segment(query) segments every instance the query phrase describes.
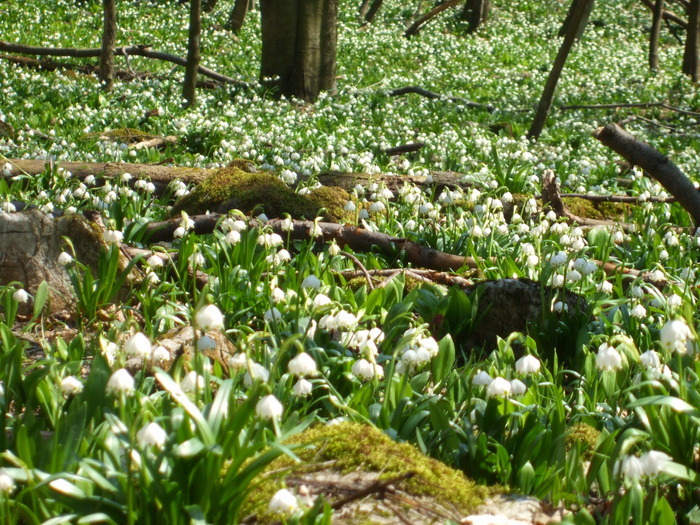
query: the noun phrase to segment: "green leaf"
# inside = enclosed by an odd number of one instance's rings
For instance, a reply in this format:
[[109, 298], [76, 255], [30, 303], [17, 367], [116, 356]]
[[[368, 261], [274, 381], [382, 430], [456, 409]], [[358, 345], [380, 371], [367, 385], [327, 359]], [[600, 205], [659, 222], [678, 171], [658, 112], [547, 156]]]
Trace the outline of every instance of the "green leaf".
[[638, 399], [632, 402], [628, 406], [628, 408], [634, 408], [648, 406], [666, 406], [677, 412], [686, 414], [697, 417], [700, 417], [700, 411], [682, 399], [670, 396], [660, 395], [650, 396]]
[[46, 281], [42, 281], [37, 288], [34, 299], [33, 314], [33, 318], [36, 319], [40, 315], [47, 300], [48, 296], [48, 284]]
[[455, 348], [454, 343], [450, 335], [448, 334], [440, 340], [438, 346], [439, 347], [438, 354], [432, 361], [431, 365], [431, 369], [435, 383], [439, 383], [448, 376], [454, 366], [455, 356]]
[[651, 511], [650, 520], [651, 523], [664, 524], [671, 524], [676, 523], [675, 514], [665, 497], [661, 497], [654, 506]]
[[700, 477], [697, 472], [688, 468], [684, 465], [674, 462], [667, 462], [663, 469], [663, 473], [674, 478], [685, 480], [690, 482], [696, 484], [700, 481]]
[[519, 470], [517, 474], [517, 484], [519, 491], [528, 494], [531, 492], [533, 483], [535, 476], [535, 471], [531, 463], [528, 460]]
[[173, 454], [178, 457], [189, 458], [193, 457], [199, 454], [206, 448], [200, 439], [196, 438], [192, 438], [180, 444], [173, 449]]
[[105, 523], [113, 524], [117, 523], [108, 515], [104, 513], [93, 513], [76, 520], [79, 525], [85, 524], [96, 523], [104, 524]]

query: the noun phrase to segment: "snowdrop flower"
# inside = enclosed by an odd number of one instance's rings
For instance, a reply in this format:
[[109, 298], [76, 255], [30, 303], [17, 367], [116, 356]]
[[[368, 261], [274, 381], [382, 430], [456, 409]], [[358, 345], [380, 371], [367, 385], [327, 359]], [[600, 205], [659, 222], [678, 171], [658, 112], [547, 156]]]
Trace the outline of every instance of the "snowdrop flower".
[[63, 395], [68, 396], [73, 396], [78, 394], [83, 391], [83, 383], [76, 377], [71, 375], [66, 377], [62, 379], [61, 384], [61, 388]]
[[260, 417], [266, 419], [280, 419], [283, 413], [283, 406], [274, 395], [268, 395], [261, 398], [256, 405], [256, 414]]
[[293, 394], [297, 396], [302, 397], [309, 395], [311, 393], [313, 384], [304, 378], [300, 378], [294, 385], [292, 389]]
[[514, 379], [510, 381], [511, 394], [516, 396], [524, 394], [527, 390], [527, 385], [518, 379]]
[[204, 256], [201, 253], [197, 252], [193, 252], [188, 259], [188, 260], [190, 267], [202, 266], [205, 264], [206, 260]]
[[660, 359], [658, 353], [653, 350], [649, 350], [640, 355], [640, 361], [646, 368], [650, 369], [654, 369], [658, 368], [661, 364]]
[[197, 390], [204, 388], [204, 377], [200, 375], [195, 371], [190, 371], [183, 379], [180, 384], [182, 390], [186, 393], [191, 393]]
[[552, 311], [557, 313], [566, 312], [569, 310], [568, 305], [562, 301], [558, 301], [554, 303], [552, 307]]
[[216, 305], [210, 304], [201, 308], [195, 315], [195, 325], [202, 330], [207, 331], [213, 329], [222, 329], [224, 326], [224, 317], [219, 308]]
[[3, 166], [3, 174], [5, 177], [9, 177], [12, 173], [12, 165], [8, 162], [6, 162]]
[[681, 354], [686, 354], [693, 347], [689, 344], [692, 337], [692, 335], [688, 326], [681, 318], [676, 320], [671, 320], [665, 323], [660, 332], [660, 338], [662, 346], [668, 350], [677, 352]]
[[535, 356], [529, 355], [525, 355], [516, 361], [515, 364], [516, 372], [523, 374], [531, 374], [536, 373], [539, 371], [541, 364], [539, 360]]
[[317, 289], [321, 286], [321, 282], [319, 278], [314, 275], [308, 275], [302, 282], [301, 284], [302, 288], [308, 288]]
[[179, 226], [174, 230], [173, 234], [173, 238], [182, 238], [186, 233], [186, 229], [181, 226]]
[[622, 367], [622, 361], [621, 356], [618, 351], [607, 343], [603, 343], [599, 346], [596, 358], [596, 365], [598, 369], [611, 371], [616, 370], [620, 370]]
[[241, 236], [240, 232], [235, 230], [231, 230], [226, 234], [224, 238], [224, 242], [230, 245], [234, 245], [240, 242], [241, 238]]
[[386, 207], [383, 202], [379, 201], [376, 201], [371, 203], [369, 208], [369, 212], [373, 214], [376, 213], [382, 213], [386, 211]]
[[682, 301], [681, 297], [676, 294], [672, 294], [667, 300], [667, 304], [669, 308], [676, 308], [682, 305]]
[[123, 233], [118, 230], [107, 230], [103, 236], [105, 242], [109, 243], [118, 244], [122, 242], [123, 238]]
[[575, 270], [572, 270], [567, 273], [566, 278], [567, 282], [574, 283], [579, 282], [582, 277], [581, 273], [578, 271], [574, 269]]
[[621, 474], [626, 478], [632, 480], [638, 480], [644, 473], [644, 469], [641, 460], [634, 455], [629, 455], [615, 464], [614, 473]]
[[643, 305], [639, 304], [638, 304], [632, 309], [631, 314], [632, 316], [638, 319], [642, 319], [646, 317], [647, 312]]
[[486, 393], [487, 397], [504, 397], [508, 396], [511, 392], [511, 383], [507, 380], [501, 377], [495, 377], [491, 382], [486, 389]]
[[110, 377], [107, 383], [106, 388], [107, 395], [108, 394], [116, 395], [121, 394], [129, 395], [133, 394], [135, 387], [134, 379], [128, 371], [122, 368], [114, 372]]
[[278, 322], [282, 320], [282, 315], [280, 311], [275, 307], [271, 307], [273, 308], [267, 310], [264, 314], [264, 320], [268, 322], [274, 321]]
[[288, 366], [289, 373], [298, 377], [311, 376], [315, 375], [317, 371], [316, 361], [306, 352], [302, 352], [289, 361]]
[[604, 281], [598, 284], [596, 289], [601, 292], [606, 293], [608, 294], [612, 292], [613, 288], [613, 284], [608, 281]]
[[374, 364], [365, 359], [359, 359], [352, 365], [351, 371], [355, 376], [362, 380], [367, 381], [377, 377], [377, 379], [381, 379], [384, 374], [383, 368], [379, 364]]
[[560, 274], [554, 274], [553, 276], [552, 274], [551, 282], [553, 287], [562, 287], [564, 284], [564, 276]]
[[280, 229], [283, 231], [291, 231], [295, 228], [294, 227], [293, 221], [289, 217], [285, 217], [280, 223]]
[[281, 489], [273, 496], [269, 503], [268, 508], [271, 513], [289, 516], [293, 515], [299, 508], [299, 504], [295, 496], [288, 489]]
[[484, 386], [489, 385], [492, 381], [492, 379], [488, 373], [480, 370], [477, 373], [472, 380], [472, 384], [475, 386]]
[[142, 332], [137, 332], [128, 339], [124, 345], [124, 350], [128, 356], [135, 356], [144, 359], [150, 358], [152, 351], [152, 346], [150, 341]]
[[348, 200], [344, 207], [344, 211], [349, 212], [351, 213], [356, 211], [356, 206], [354, 202], [350, 200], [349, 202]]
[[[251, 361], [245, 374], [243, 380], [245, 386], [250, 387], [256, 381], [260, 381], [264, 383], [268, 381], [269, 377], [269, 371], [262, 365]], [[246, 354], [239, 354], [244, 356]]]
[[13, 491], [15, 487], [15, 483], [13, 479], [4, 469], [0, 469], [0, 493], [9, 493]]
[[673, 459], [670, 456], [660, 451], [652, 450], [642, 455], [639, 459], [644, 474], [649, 477], [655, 477], [665, 468], [667, 463]]
[[332, 257], [338, 256], [341, 250], [337, 243], [334, 242], [329, 246], [328, 251], [329, 255]]
[[170, 353], [167, 348], [159, 344], [153, 351], [152, 357], [155, 363], [161, 363], [166, 362], [171, 359]]
[[227, 362], [228, 366], [231, 371], [241, 371], [246, 369], [248, 361], [246, 354], [244, 352], [240, 352], [235, 354], [229, 358]]
[[329, 297], [324, 294], [319, 294], [314, 298], [313, 303], [313, 309], [318, 309], [328, 305], [332, 303], [331, 299]]
[[23, 289], [17, 289], [12, 295], [13, 300], [19, 303], [27, 303], [29, 299], [29, 295], [27, 291]]
[[66, 266], [68, 264], [73, 261], [73, 257], [68, 253], [67, 252], [63, 252], [59, 255], [58, 260], [58, 264], [62, 266]]
[[136, 435], [136, 439], [142, 448], [154, 447], [159, 449], [163, 447], [168, 436], [161, 426], [154, 422], [150, 422], [139, 430]]
[[549, 261], [552, 266], [556, 268], [564, 265], [567, 261], [567, 255], [564, 251], [560, 251], [550, 257]]
[[109, 365], [112, 366], [116, 358], [119, 348], [116, 343], [108, 341], [100, 341], [102, 353]]
[[155, 268], [162, 267], [164, 264], [163, 259], [161, 259], [158, 255], [154, 254], [147, 259], [146, 263], [153, 268]]

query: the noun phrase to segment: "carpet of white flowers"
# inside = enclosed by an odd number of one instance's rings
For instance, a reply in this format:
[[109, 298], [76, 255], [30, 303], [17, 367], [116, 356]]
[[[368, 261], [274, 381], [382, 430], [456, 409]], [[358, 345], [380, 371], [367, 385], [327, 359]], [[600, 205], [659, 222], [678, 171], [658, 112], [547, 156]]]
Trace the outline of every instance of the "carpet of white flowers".
[[[0, 213], [13, 213], [17, 202], [31, 203], [46, 213], [100, 209], [109, 230], [104, 240], [143, 247], [143, 223], [162, 220], [175, 199], [191, 189], [176, 182], [161, 196], [148, 181], [79, 179], [55, 168], [33, 178], [13, 170], [8, 158], [78, 161], [160, 162], [212, 168], [247, 158], [303, 192], [323, 170], [415, 175], [448, 169], [463, 174], [466, 189], [436, 191], [429, 185], [392, 191], [380, 184], [355, 188], [346, 207], [364, 227], [481, 261], [481, 274], [490, 279], [525, 277], [586, 298], [586, 315], [567, 311], [565, 299], [547, 304], [543, 322], [526, 333], [506, 334], [492, 347], [467, 351], [465, 343], [478, 312], [472, 296], [437, 284], [414, 285], [400, 274], [376, 289], [348, 284], [337, 272], [358, 268], [337, 246], [294, 240], [233, 213], [211, 235], [195, 235], [186, 217], [170, 247], [179, 262], [173, 269], [156, 256], [139, 261], [148, 276], [112, 309], [116, 266], [105, 264], [96, 280], [67, 252], [60, 257], [76, 286], [77, 316], [67, 323], [72, 337], [43, 339], [42, 330], [58, 330], [61, 324], [37, 315], [16, 325], [18, 304], [35, 301], [19, 282], [0, 288], [0, 405], [6, 417], [0, 436], [0, 517], [6, 523], [236, 523], [245, 517], [247, 495], [256, 488], [256, 476], [308, 426], [346, 420], [368, 423], [488, 485], [498, 484], [564, 507], [570, 523], [665, 523], [700, 521], [698, 465], [700, 416], [696, 263], [700, 248], [687, 213], [679, 205], [649, 201], [668, 194], [638, 169], [622, 171], [616, 156], [590, 136], [595, 127], [631, 117], [626, 129], [664, 152], [693, 179], [700, 167], [696, 87], [679, 71], [683, 48], [667, 28], [662, 31], [659, 72], [649, 72], [646, 59], [651, 12], [633, 0], [598, 1], [587, 31], [567, 62], [545, 131], [537, 143], [524, 138], [561, 39], [555, 37], [568, 6], [557, 0], [494, 0], [491, 21], [471, 36], [448, 10], [409, 40], [401, 36], [416, 7], [388, 1], [373, 24], [362, 28], [356, 15], [359, 2], [342, 1], [340, 6], [337, 95], [323, 95], [313, 106], [277, 99], [262, 88], [199, 88], [197, 108], [182, 109], [182, 71], [171, 64], [136, 57], [116, 59], [117, 68], [152, 72], [156, 76], [117, 84], [111, 93], [103, 92], [96, 77], [72, 71], [40, 72], [0, 59], [0, 118], [17, 132], [0, 137]], [[28, 0], [0, 4], [0, 34], [3, 41], [54, 47], [100, 47], [101, 2], [86, 0]], [[238, 37], [222, 29], [233, 1], [222, 0], [203, 18], [202, 63], [219, 73], [255, 83], [260, 61], [259, 12], [252, 11]], [[187, 3], [155, 1], [118, 2], [118, 45], [149, 44], [152, 49], [186, 56]], [[581, 228], [539, 208], [540, 180], [544, 169], [553, 169], [564, 192], [618, 194], [641, 197], [623, 212], [631, 228]], [[322, 523], [324, 506], [305, 507], [294, 492], [283, 488], [260, 511], [290, 522]], [[164, 150], [137, 150], [99, 138], [102, 132], [126, 128], [179, 139]], [[168, 354], [157, 342], [169, 330], [193, 326], [197, 351], [160, 370]], [[561, 105], [664, 102], [692, 113], [673, 112], [661, 107], [565, 110]], [[648, 273], [654, 281], [606, 275], [598, 261], [609, 261]], [[223, 332], [237, 352], [223, 363], [203, 355]], [[354, 253], [368, 270], [402, 266], [401, 257]], [[413, 85], [444, 95], [432, 100], [417, 95], [389, 96], [389, 90]], [[384, 149], [414, 142], [426, 143], [419, 152], [389, 158]], [[31, 340], [38, 340], [44, 357], [29, 364], [24, 357]], [[127, 372], [126, 361], [136, 358], [148, 363], [150, 371]], [[192, 269], [206, 274], [208, 285], [198, 288]], [[502, 209], [515, 200], [516, 212], [507, 222]], [[493, 106], [492, 113], [463, 101]], [[118, 257], [115, 245], [103, 257]]]

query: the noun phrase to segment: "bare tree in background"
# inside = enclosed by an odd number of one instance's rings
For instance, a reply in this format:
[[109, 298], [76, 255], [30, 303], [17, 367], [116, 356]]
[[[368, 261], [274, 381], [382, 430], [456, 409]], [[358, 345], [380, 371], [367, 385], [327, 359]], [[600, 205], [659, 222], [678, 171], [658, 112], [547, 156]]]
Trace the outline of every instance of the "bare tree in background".
[[685, 49], [683, 59], [682, 71], [690, 76], [695, 83], [700, 79], [700, 0], [689, 0], [687, 7], [688, 19], [688, 23], [686, 32]]
[[249, 0], [236, 0], [225, 25], [225, 28], [234, 32], [237, 33], [242, 29], [249, 7]]
[[196, 105], [196, 82], [200, 59], [201, 10], [201, 0], [191, 0], [190, 5], [189, 37], [188, 44], [188, 49], [183, 90], [183, 97], [188, 107]]
[[664, 8], [664, 0], [656, 0], [654, 6], [652, 24], [649, 47], [649, 54], [648, 58], [649, 62], [649, 66], [651, 70], [658, 70], [658, 49], [661, 25]]
[[104, 88], [107, 92], [112, 89], [114, 84], [114, 56], [116, 44], [116, 11], [115, 0], [103, 0], [103, 33], [100, 60], [99, 76], [100, 80], [104, 84]]
[[460, 15], [462, 19], [468, 23], [467, 33], [472, 33], [477, 31], [481, 24], [486, 22], [488, 18], [491, 4], [490, 0], [467, 0]]

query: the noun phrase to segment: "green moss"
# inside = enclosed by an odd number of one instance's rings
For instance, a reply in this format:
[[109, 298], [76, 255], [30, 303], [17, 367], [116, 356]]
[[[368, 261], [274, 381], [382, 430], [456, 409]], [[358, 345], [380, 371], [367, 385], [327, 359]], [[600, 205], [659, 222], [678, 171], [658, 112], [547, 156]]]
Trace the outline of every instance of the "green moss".
[[237, 164], [216, 171], [189, 193], [177, 201], [171, 210], [170, 217], [177, 217], [183, 210], [192, 215], [213, 211], [224, 213], [231, 209], [237, 209], [248, 215], [264, 213], [271, 218], [282, 217], [287, 214], [296, 219], [314, 220], [320, 214], [324, 219], [335, 222], [347, 219], [343, 208], [349, 197], [345, 190], [338, 188], [322, 187], [305, 196], [297, 194], [275, 175], [266, 172], [252, 173], [242, 170]]
[[624, 203], [608, 202], [595, 202], [579, 197], [566, 197], [561, 200], [571, 213], [580, 217], [602, 220], [622, 220], [629, 211], [629, 205]]
[[570, 428], [565, 437], [565, 441], [567, 449], [571, 449], [576, 443], [580, 443], [582, 445], [583, 457], [584, 460], [591, 460], [595, 449], [596, 444], [600, 436], [600, 431], [585, 423], [580, 423]]
[[275, 492], [284, 485], [284, 480], [294, 474], [328, 470], [344, 473], [358, 471], [379, 473], [379, 479], [389, 479], [413, 471], [414, 476], [402, 482], [402, 489], [412, 495], [432, 498], [439, 504], [466, 513], [478, 506], [491, 491], [487, 488], [476, 484], [465, 477], [463, 473], [421, 453], [418, 449], [408, 443], [397, 443], [375, 427], [363, 424], [347, 422], [335, 425], [319, 425], [309, 429], [291, 439], [288, 444], [300, 444], [301, 448], [295, 448], [294, 452], [302, 461], [297, 465], [288, 457], [282, 457], [270, 464], [262, 481], [246, 502], [244, 515], [255, 512], [259, 522], [273, 521], [274, 517], [265, 515], [267, 503]]

